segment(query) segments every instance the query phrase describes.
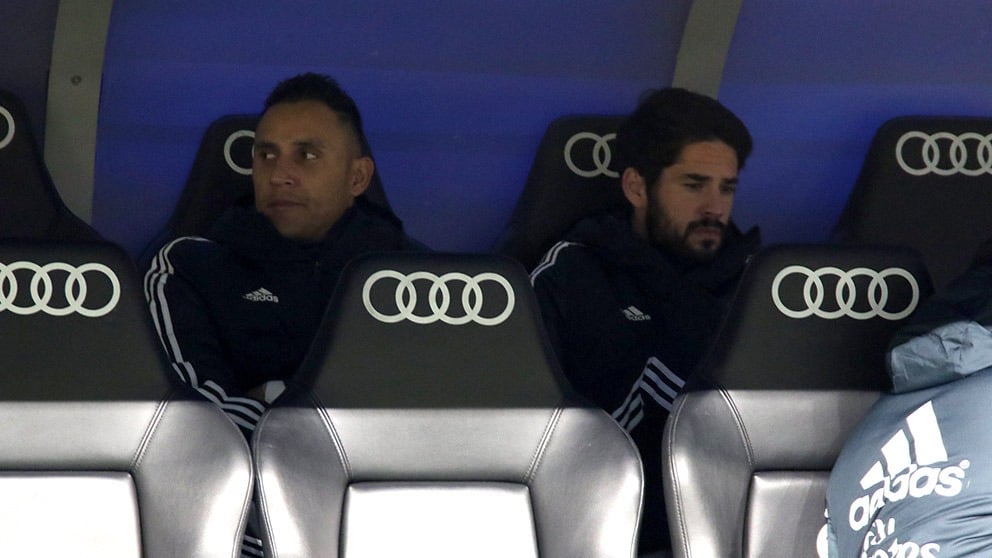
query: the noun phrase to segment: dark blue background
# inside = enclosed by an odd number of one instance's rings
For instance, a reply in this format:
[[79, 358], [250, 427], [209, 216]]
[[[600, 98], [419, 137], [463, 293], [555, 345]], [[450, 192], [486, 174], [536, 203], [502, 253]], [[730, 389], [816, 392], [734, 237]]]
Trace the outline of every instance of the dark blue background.
[[[359, 102], [390, 200], [412, 233], [438, 249], [486, 251], [500, 234], [522, 186], [542, 132], [553, 117], [573, 113], [626, 113], [644, 89], [670, 84], [690, 0], [537, 2], [531, 1], [346, 2], [170, 1], [148, 2], [116, 1], [108, 34], [98, 132], [93, 223], [101, 232], [136, 253], [166, 221], [187, 175], [201, 134], [210, 121], [224, 113], [257, 112], [265, 95], [280, 78], [312, 69], [334, 75]], [[755, 136], [756, 150], [743, 175], [734, 217], [744, 227], [760, 222], [769, 241], [825, 241], [854, 183], [873, 133], [886, 119], [905, 114], [992, 115], [992, 9], [986, 0], [946, 0], [939, 2], [744, 0], [725, 68], [719, 98], [744, 118]], [[0, 5], [5, 34], [0, 39], [1, 85], [24, 97], [39, 130], [44, 117], [45, 92], [57, 1], [24, 0]]]
[[135, 251], [165, 222], [184, 181], [205, 125], [221, 114], [258, 111], [266, 94], [279, 79], [313, 69], [333, 75], [358, 102], [389, 198], [411, 234], [437, 249], [471, 251], [490, 249], [507, 221], [545, 127], [554, 117], [575, 112], [628, 112], [644, 89], [669, 84], [689, 2], [575, 1], [567, 3], [522, 1], [476, 2], [449, 0], [427, 3], [385, 2], [211, 2], [179, 0], [151, 6], [146, 2], [115, 2], [108, 38], [101, 100], [95, 182], [94, 223], [99, 230]]
[[827, 238], [855, 182], [874, 132], [884, 121], [899, 115], [992, 115], [992, 4], [981, 0], [902, 1], [860, 0], [744, 0], [723, 77], [720, 99], [740, 113], [755, 135], [756, 150], [743, 178], [735, 214], [740, 222], [760, 223], [767, 239], [786, 241], [821, 241]]

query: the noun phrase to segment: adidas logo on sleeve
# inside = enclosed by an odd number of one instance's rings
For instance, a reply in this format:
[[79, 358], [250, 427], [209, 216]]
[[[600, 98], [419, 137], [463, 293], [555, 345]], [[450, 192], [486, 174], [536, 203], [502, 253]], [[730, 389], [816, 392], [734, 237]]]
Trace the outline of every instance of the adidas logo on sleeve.
[[948, 464], [948, 455], [932, 403], [928, 401], [905, 418], [906, 427], [897, 431], [881, 448], [882, 459], [874, 463], [860, 480], [860, 486], [866, 493], [855, 500], [849, 508], [848, 520], [852, 530], [859, 531], [867, 526], [885, 504], [911, 498], [921, 498], [933, 495], [952, 497], [958, 495], [963, 488], [967, 470], [970, 466], [970, 461], [966, 459], [957, 464]]

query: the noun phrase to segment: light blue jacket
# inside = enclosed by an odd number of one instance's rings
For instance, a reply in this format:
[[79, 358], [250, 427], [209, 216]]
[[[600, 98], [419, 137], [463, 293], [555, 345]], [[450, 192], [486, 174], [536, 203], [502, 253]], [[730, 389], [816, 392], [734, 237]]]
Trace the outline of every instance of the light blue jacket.
[[894, 391], [880, 398], [848, 440], [832, 472], [827, 491], [828, 522], [820, 542], [821, 556], [852, 558], [948, 558], [992, 556], [992, 265], [974, 268], [923, 305], [894, 339], [887, 358]]

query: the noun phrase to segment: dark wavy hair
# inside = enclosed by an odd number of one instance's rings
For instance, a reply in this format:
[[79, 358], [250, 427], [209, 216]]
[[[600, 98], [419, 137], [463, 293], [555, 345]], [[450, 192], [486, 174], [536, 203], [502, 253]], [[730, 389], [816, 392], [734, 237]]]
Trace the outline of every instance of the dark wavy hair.
[[753, 148], [751, 136], [743, 122], [731, 111], [714, 99], [682, 88], [667, 88], [649, 92], [641, 101], [635, 110], [621, 125], [617, 134], [618, 161], [621, 169], [632, 167], [645, 179], [646, 184], [651, 185], [657, 181], [663, 169], [674, 164], [685, 146], [694, 143], [717, 140], [724, 142], [736, 151], [738, 162], [738, 170], [742, 169]]

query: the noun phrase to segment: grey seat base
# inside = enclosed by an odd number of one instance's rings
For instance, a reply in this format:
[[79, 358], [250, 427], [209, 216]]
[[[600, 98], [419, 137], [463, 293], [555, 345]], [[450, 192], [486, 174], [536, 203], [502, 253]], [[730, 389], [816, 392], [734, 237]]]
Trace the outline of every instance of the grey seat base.
[[[631, 558], [635, 553], [643, 487], [642, 463], [630, 438], [604, 411], [571, 402], [538, 317], [539, 310], [526, 273], [520, 265], [505, 257], [409, 253], [372, 255], [354, 260], [342, 275], [301, 374], [260, 421], [252, 438], [260, 507], [270, 557], [443, 556], [499, 556], [555, 558]], [[402, 306], [403, 292], [415, 307], [399, 319], [383, 319], [383, 308]], [[379, 281], [383, 273], [410, 281]], [[444, 307], [433, 306], [443, 288]], [[419, 319], [430, 311], [436, 319]]]
[[133, 478], [127, 473], [104, 472], [82, 473], [58, 472], [37, 472], [33, 473], [0, 473], [0, 552], [0, 556], [68, 556], [102, 558], [138, 558], [142, 555], [137, 496]]
[[815, 555], [816, 536], [824, 520], [826, 478], [847, 437], [880, 394], [872, 391], [716, 390], [685, 393], [678, 401], [665, 433], [666, 473], [672, 482], [666, 484], [666, 500], [673, 529], [673, 552], [676, 557], [719, 556], [723, 557], [786, 558]]
[[536, 538], [529, 491], [525, 485], [512, 483], [431, 482], [367, 482], [351, 484], [346, 492], [342, 534], [343, 555], [348, 558], [399, 556], [434, 558], [460, 558], [466, 556], [485, 558], [537, 558]]

